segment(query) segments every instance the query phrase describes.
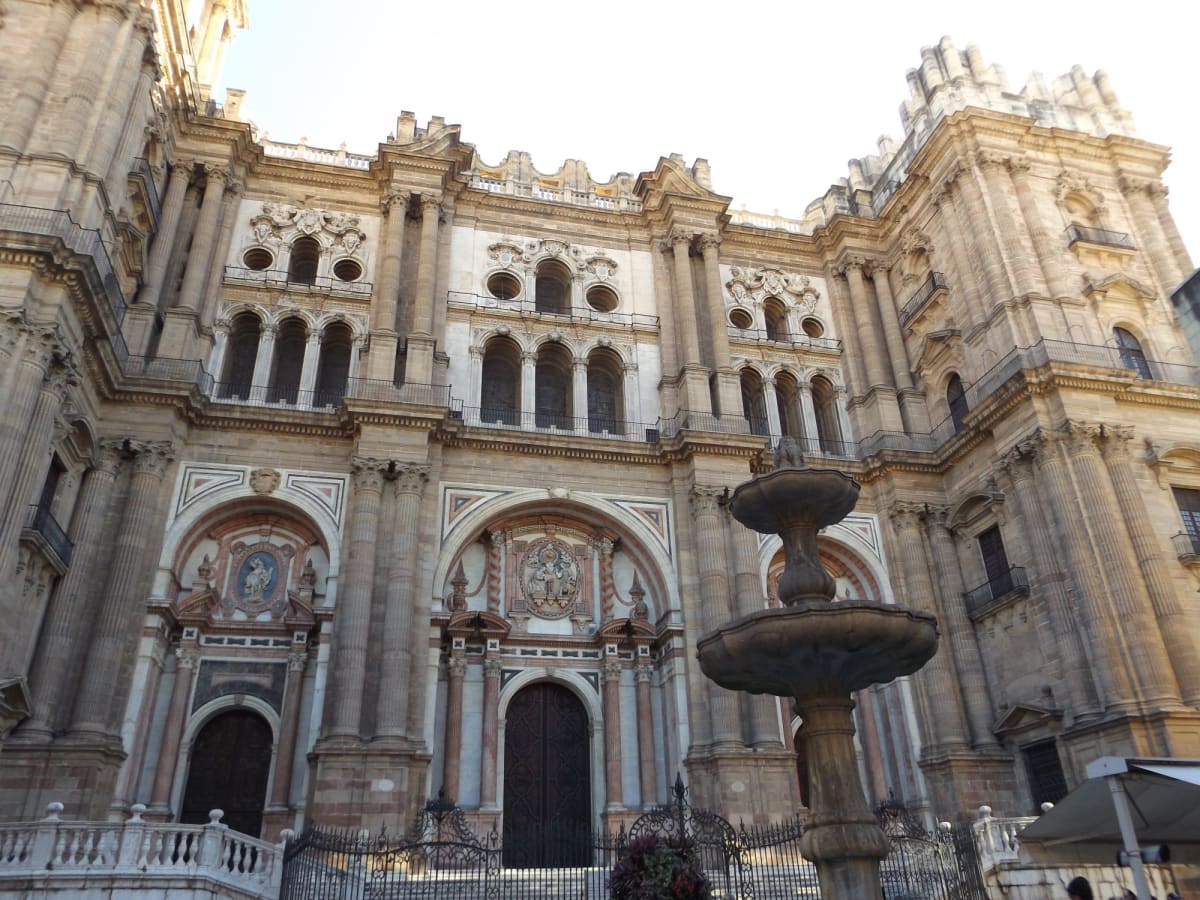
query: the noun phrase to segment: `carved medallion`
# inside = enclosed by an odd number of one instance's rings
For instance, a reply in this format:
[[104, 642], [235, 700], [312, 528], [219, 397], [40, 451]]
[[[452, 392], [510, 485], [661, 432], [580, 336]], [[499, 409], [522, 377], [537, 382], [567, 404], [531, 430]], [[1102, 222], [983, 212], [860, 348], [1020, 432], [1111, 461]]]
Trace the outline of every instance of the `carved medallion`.
[[525, 554], [522, 566], [521, 585], [530, 611], [542, 618], [553, 619], [563, 618], [573, 611], [578, 593], [579, 570], [573, 551], [567, 544], [552, 538], [545, 538], [533, 544]]
[[257, 494], [269, 494], [279, 487], [281, 476], [277, 470], [263, 467], [254, 469], [249, 475], [249, 485]]

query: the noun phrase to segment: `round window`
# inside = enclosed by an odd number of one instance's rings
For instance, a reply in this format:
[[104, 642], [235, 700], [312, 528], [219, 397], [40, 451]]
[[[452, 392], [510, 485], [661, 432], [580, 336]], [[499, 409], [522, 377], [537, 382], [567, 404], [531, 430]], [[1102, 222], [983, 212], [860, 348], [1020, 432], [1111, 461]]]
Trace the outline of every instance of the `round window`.
[[506, 301], [517, 297], [521, 291], [521, 283], [515, 276], [507, 272], [500, 272], [492, 275], [487, 282], [487, 291], [495, 298], [502, 301]]
[[802, 328], [805, 334], [810, 337], [821, 337], [824, 332], [824, 326], [818, 319], [811, 317], [807, 317], [802, 322]]
[[733, 327], [744, 330], [752, 328], [753, 324], [753, 319], [750, 313], [743, 309], [738, 308], [732, 310], [729, 314], [729, 322]]
[[591, 308], [597, 311], [606, 313], [614, 311], [618, 305], [618, 299], [616, 295], [610, 288], [603, 286], [593, 286], [585, 293], [586, 300]]
[[261, 271], [269, 269], [273, 262], [274, 258], [270, 251], [260, 247], [256, 247], [246, 251], [243, 257], [243, 262], [246, 268], [257, 271]]
[[361, 276], [363, 272], [362, 266], [358, 261], [348, 258], [344, 258], [336, 262], [333, 267], [333, 274], [340, 280], [346, 282], [350, 282], [358, 280]]

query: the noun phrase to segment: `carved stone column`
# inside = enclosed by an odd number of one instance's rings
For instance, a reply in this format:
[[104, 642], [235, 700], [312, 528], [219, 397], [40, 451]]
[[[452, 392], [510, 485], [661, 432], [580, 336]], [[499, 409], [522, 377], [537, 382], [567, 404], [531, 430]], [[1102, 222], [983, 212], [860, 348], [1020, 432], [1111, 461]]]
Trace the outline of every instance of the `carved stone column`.
[[405, 226], [409, 193], [390, 187], [379, 204], [386, 222], [375, 295], [375, 307], [372, 323], [372, 341], [368, 377], [375, 380], [392, 381], [395, 373], [397, 342], [397, 318]]
[[589, 419], [588, 402], [587, 358], [583, 357], [577, 357], [572, 360], [572, 398], [571, 409], [574, 420], [574, 429], [578, 434], [588, 434], [590, 425]]
[[766, 414], [768, 431], [772, 440], [777, 440], [782, 434], [782, 426], [779, 413], [777, 394], [774, 381], [770, 379], [762, 380], [764, 410]]
[[25, 150], [52, 80], [77, 7], [70, 5], [53, 4], [46, 7], [41, 19], [35, 50], [22, 58], [22, 76], [13, 86], [14, 95], [0, 124], [0, 146], [11, 148], [20, 154]]
[[165, 471], [174, 457], [175, 449], [170, 443], [126, 441], [122, 447], [132, 455], [132, 471], [125, 507], [113, 543], [113, 554], [108, 570], [99, 610], [90, 635], [70, 732], [76, 735], [115, 739], [124, 701], [117, 688], [122, 666], [144, 616], [152, 529], [162, 502], [160, 497]]
[[1174, 290], [1183, 278], [1159, 222], [1157, 213], [1151, 200], [1151, 195], [1156, 185], [1149, 179], [1127, 176], [1121, 176], [1120, 188], [1129, 205], [1133, 219], [1139, 246], [1165, 293]]
[[85, 474], [69, 532], [74, 547], [71, 565], [52, 596], [42, 628], [42, 637], [31, 668], [30, 685], [33, 695], [33, 716], [22, 726], [22, 732], [49, 737], [59, 725], [62, 703], [67, 691], [74, 655], [84, 650], [76, 645], [86, 633], [87, 607], [90, 594], [87, 589], [97, 578], [97, 552], [108, 516], [116, 474], [120, 464], [119, 454], [112, 445], [99, 447], [93, 466]]
[[[1192, 706], [1200, 706], [1200, 650], [1197, 646], [1195, 616], [1189, 614], [1181, 603], [1173, 581], [1161, 553], [1161, 543], [1152, 525], [1131, 467], [1127, 444], [1133, 434], [1133, 428], [1106, 426], [1102, 429], [1101, 451], [1113, 486], [1123, 522], [1153, 609], [1154, 616], [1170, 664], [1177, 679], [1184, 702]], [[1146, 621], [1141, 627], [1150, 627]]]
[[488, 611], [499, 612], [501, 608], [501, 602], [503, 555], [505, 544], [505, 538], [503, 533], [498, 532], [490, 534], [486, 545], [487, 553], [486, 571], [487, 585], [487, 595], [486, 600]]
[[[803, 423], [806, 450], [817, 447], [819, 439], [819, 429], [816, 416], [815, 407], [812, 396], [812, 383], [806, 381], [799, 384], [798, 395], [801, 419]], [[849, 438], [844, 435], [844, 440]]]
[[[123, 27], [134, 11], [133, 5], [118, 3], [93, 3], [83, 11], [78, 12], [72, 24], [59, 70], [70, 82], [61, 86], [63, 99], [60, 103], [48, 103], [43, 106], [39, 120], [39, 131], [45, 130], [53, 152], [67, 159], [85, 159], [93, 132], [102, 114], [104, 100], [112, 86], [108, 84], [109, 60], [120, 54], [124, 46], [120, 36]], [[71, 56], [77, 61], [68, 74], [63, 70]]]
[[[158, 306], [167, 266], [175, 243], [185, 196], [195, 165], [193, 160], [183, 159], [171, 164], [169, 178], [158, 229], [155, 234], [146, 268], [145, 280], [137, 298], [138, 303], [153, 309]], [[144, 352], [145, 348], [141, 346], [135, 352]]]
[[203, 167], [207, 178], [180, 291], [175, 307], [198, 314], [201, 305], [203, 288], [209, 273], [213, 247], [217, 233], [217, 225], [223, 198], [230, 175], [228, 169], [217, 165], [207, 164]]
[[[733, 617], [730, 607], [729, 562], [726, 555], [726, 538], [723, 526], [725, 514], [719, 503], [726, 492], [723, 487], [695, 485], [690, 496], [696, 539], [700, 602], [703, 613], [703, 630], [708, 633]], [[737, 750], [744, 745], [739, 719], [739, 699], [736, 693], [721, 688], [712, 682], [704, 682], [708, 694], [714, 746]]]
[[656, 755], [654, 745], [654, 733], [651, 694], [652, 670], [650, 664], [638, 664], [635, 669], [640, 800], [643, 808], [652, 808], [657, 802]]
[[[864, 361], [864, 352], [856, 328], [855, 319], [848, 296], [848, 285], [840, 270], [828, 264], [825, 270], [826, 283], [830, 294], [830, 302], [832, 313], [838, 332], [842, 337], [844, 348], [842, 359], [846, 378], [850, 384], [852, 397], [862, 397], [868, 392], [870, 385]], [[810, 435], [815, 438], [816, 434], [815, 429]]]
[[[301, 404], [316, 406], [317, 400], [315, 395], [319, 364], [322, 336], [321, 332], [313, 329], [306, 335], [305, 348], [302, 363], [298, 399]], [[268, 352], [273, 353], [273, 343]]]
[[1068, 423], [1064, 431], [1085, 517], [1090, 523], [1095, 542], [1096, 564], [1108, 584], [1108, 590], [1121, 631], [1128, 639], [1124, 641], [1126, 658], [1131, 660], [1141, 689], [1139, 698], [1142, 703], [1178, 703], [1179, 692], [1162, 637], [1150, 615], [1149, 603], [1143, 586], [1133, 575], [1134, 562], [1128, 546], [1128, 536], [1118, 525], [1123, 511], [1117, 507], [1111, 485], [1103, 470], [1096, 444], [1101, 432], [1094, 426]]
[[523, 351], [521, 355], [522, 367], [521, 392], [521, 426], [529, 428], [533, 427], [536, 421], [536, 354], [528, 351]]
[[1042, 213], [1038, 207], [1035, 188], [1030, 179], [1030, 164], [1021, 158], [1009, 158], [1006, 162], [1014, 184], [1022, 218], [1029, 235], [1048, 293], [1054, 298], [1064, 298], [1078, 295], [1078, 288], [1073, 288], [1068, 273], [1064, 267], [1061, 233], [1052, 237], [1047, 231]]
[[20, 460], [25, 452], [27, 434], [44, 381], [56, 357], [60, 352], [57, 330], [54, 326], [33, 326], [22, 321], [16, 324], [17, 335], [8, 366], [8, 377], [3, 386], [6, 403], [6, 413], [0, 420], [0, 510], [6, 518], [12, 517], [27, 500], [15, 496], [14, 489], [20, 473]]
[[399, 687], [407, 681], [412, 663], [413, 620], [415, 576], [419, 546], [421, 498], [429, 472], [428, 465], [404, 464], [398, 470], [395, 481], [395, 506], [382, 641], [380, 681], [376, 710], [376, 735], [381, 738], [406, 738], [409, 690]]
[[352, 462], [354, 497], [349, 523], [348, 557], [343, 568], [347, 576], [334, 622], [335, 634], [334, 689], [330, 704], [326, 738], [357, 743], [360, 732], [378, 531], [380, 502], [386, 461], [357, 457]]
[[238, 210], [245, 185], [231, 176], [226, 181], [221, 211], [219, 228], [216, 234], [212, 258], [200, 308], [200, 323], [206, 330], [215, 316], [224, 282], [225, 261], [228, 257], [234, 230], [238, 222]]
[[598, 543], [599, 557], [599, 584], [601, 607], [601, 623], [610, 622], [614, 616], [614, 603], [616, 594], [613, 573], [613, 560], [614, 542], [608, 538], [601, 538]]
[[698, 241], [704, 264], [706, 290], [709, 300], [710, 337], [712, 345], [714, 364], [718, 371], [731, 370], [731, 362], [719, 262], [720, 236], [713, 234], [701, 234]]
[[962, 581], [961, 565], [947, 521], [948, 510], [941, 507], [934, 508], [926, 506], [923, 514], [941, 590], [942, 605], [939, 611], [940, 624], [951, 649], [965, 706], [973, 744], [978, 747], [997, 747], [992, 728], [995, 716], [974, 628], [966, 613], [963, 598], [965, 587]]
[[955, 192], [954, 179], [948, 179], [937, 192], [934, 201], [935, 207], [940, 213], [940, 224], [950, 250], [950, 256], [954, 268], [950, 287], [951, 299], [961, 301], [953, 304], [953, 319], [961, 323], [963, 334], [969, 333], [973, 327], [984, 323], [988, 317], [988, 302], [980, 292], [987, 289], [981, 261], [966, 245], [960, 212], [954, 196]]
[[892, 386], [886, 369], [890, 358], [880, 333], [878, 321], [866, 292], [864, 280], [864, 268], [867, 260], [855, 258], [847, 261], [842, 271], [849, 287], [851, 308], [854, 318], [860, 343], [865, 359], [866, 370], [869, 386], [864, 386], [864, 393], [877, 386]]
[[409, 336], [406, 363], [411, 376], [405, 378], [408, 383], [432, 384], [433, 349], [434, 341], [433, 330], [437, 266], [438, 232], [441, 210], [441, 195], [435, 193], [422, 196], [420, 201], [421, 217], [421, 230], [415, 298], [412, 320], [412, 330]]
[[[261, 327], [254, 369], [252, 374], [249, 395], [252, 400], [265, 401], [268, 397], [268, 391], [274, 359], [274, 345], [278, 330], [278, 325], [264, 323]], [[310, 394], [310, 403], [312, 398]]]
[[1151, 184], [1148, 192], [1160, 226], [1173, 255], [1176, 269], [1183, 278], [1194, 269], [1191, 258], [1183, 241], [1182, 237], [1170, 212], [1167, 198], [1168, 194], [1166, 187], [1156, 182]]
[[602, 709], [604, 729], [606, 792], [606, 811], [624, 809], [621, 755], [622, 740], [621, 735], [620, 684], [622, 665], [614, 649], [610, 647], [610, 652], [602, 666]]
[[1013, 295], [1022, 296], [1038, 292], [1041, 286], [1037, 281], [1033, 255], [1027, 251], [1028, 235], [1025, 231], [1024, 222], [1019, 215], [1014, 215], [1011, 199], [1013, 192], [1013, 185], [1006, 166], [1007, 158], [1002, 154], [991, 151], [980, 151], [977, 155], [977, 161], [987, 187], [997, 228], [997, 241], [1003, 256]]
[[299, 725], [301, 696], [303, 691], [303, 677], [307, 662], [308, 653], [306, 648], [301, 647], [290, 652], [287, 661], [288, 670], [280, 717], [280, 733], [276, 749], [275, 766], [270, 804], [278, 809], [286, 811], [289, 807], [293, 770], [293, 766]]
[[683, 231], [674, 231], [670, 238], [674, 274], [676, 322], [683, 338], [684, 366], [701, 366], [701, 361], [697, 320], [695, 312], [695, 295], [691, 271], [690, 250], [693, 235]]
[[462, 739], [463, 684], [467, 668], [464, 648], [455, 648], [449, 660], [447, 674], [448, 680], [444, 746], [444, 763], [442, 785], [446, 798], [455, 803], [459, 798]]
[[176, 649], [176, 671], [152, 788], [150, 802], [151, 811], [164, 815], [171, 815], [170, 805], [171, 793], [178, 764], [182, 737], [189, 714], [189, 704], [197, 668], [200, 662], [199, 650], [193, 646]]
[[[969, 748], [960, 690], [952, 653], [947, 641], [942, 641], [932, 659], [917, 675], [926, 698], [933, 740], [939, 750], [951, 752]], [[908, 606], [922, 611], [935, 612], [937, 607], [933, 585], [929, 575], [932, 569], [925, 549], [921, 525], [924, 508], [921, 504], [898, 502], [890, 509], [889, 514], [895, 530], [901, 563], [901, 573]]]
[[499, 646], [493, 649], [490, 645], [486, 651], [483, 666], [484, 683], [483, 689], [481, 766], [480, 775], [480, 804], [483, 809], [496, 809], [499, 713], [498, 711], [502, 662], [499, 655]]
[[870, 276], [874, 285], [878, 302], [878, 314], [882, 324], [891, 364], [894, 385], [900, 390], [911, 390], [913, 385], [907, 353], [899, 323], [899, 308], [892, 292], [889, 280], [889, 268], [881, 263], [875, 261], [870, 268]]
[[888, 787], [883, 758], [879, 731], [875, 717], [873, 693], [871, 687], [856, 692], [854, 696], [861, 739], [872, 804], [878, 804], [888, 799]]

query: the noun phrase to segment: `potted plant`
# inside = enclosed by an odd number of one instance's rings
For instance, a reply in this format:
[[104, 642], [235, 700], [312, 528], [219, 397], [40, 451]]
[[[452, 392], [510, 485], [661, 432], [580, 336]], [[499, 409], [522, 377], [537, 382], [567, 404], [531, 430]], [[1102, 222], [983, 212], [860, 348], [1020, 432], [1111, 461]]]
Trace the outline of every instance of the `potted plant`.
[[686, 840], [665, 840], [651, 834], [636, 838], [629, 845], [627, 853], [618, 860], [611, 873], [609, 883], [611, 900], [711, 900], [711, 889], [691, 845]]

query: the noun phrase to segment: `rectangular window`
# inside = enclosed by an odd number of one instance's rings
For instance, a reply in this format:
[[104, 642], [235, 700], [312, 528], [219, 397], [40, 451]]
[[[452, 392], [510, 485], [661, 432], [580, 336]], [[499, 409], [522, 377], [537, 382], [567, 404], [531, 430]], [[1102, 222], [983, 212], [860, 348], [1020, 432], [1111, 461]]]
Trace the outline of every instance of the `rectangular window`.
[[52, 456], [50, 465], [39, 500], [38, 509], [50, 511], [57, 493], [60, 481], [66, 470], [65, 466], [56, 454]]
[[998, 597], [1012, 590], [1012, 577], [999, 526], [992, 526], [978, 536], [978, 542], [988, 582], [991, 587], [993, 598]]
[[1174, 488], [1173, 493], [1183, 521], [1185, 533], [1191, 538], [1193, 552], [1200, 554], [1200, 490]]
[[1022, 751], [1025, 758], [1035, 814], [1040, 814], [1040, 805], [1047, 802], [1058, 803], [1068, 794], [1065, 776], [1054, 738], [1027, 746]]

